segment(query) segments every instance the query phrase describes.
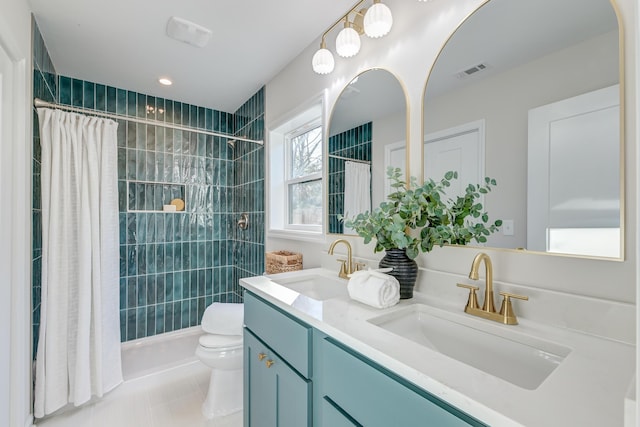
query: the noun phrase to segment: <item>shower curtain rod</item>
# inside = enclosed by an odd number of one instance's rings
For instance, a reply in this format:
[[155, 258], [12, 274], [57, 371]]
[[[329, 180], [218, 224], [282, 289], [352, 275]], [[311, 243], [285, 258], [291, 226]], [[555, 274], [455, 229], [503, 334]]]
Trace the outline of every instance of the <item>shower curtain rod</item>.
[[162, 127], [214, 136], [227, 138], [231, 141], [232, 140], [249, 142], [263, 145], [263, 140], [255, 140], [237, 136], [214, 132], [196, 128], [167, 123], [155, 120], [127, 116], [120, 114], [110, 113], [84, 108], [70, 106], [54, 103], [50, 103], [35, 97], [33, 105], [37, 108], [45, 108], [47, 107], [94, 115], [117, 120], [121, 120]]
[[371, 162], [366, 160], [362, 160], [345, 157], [337, 155], [329, 154], [330, 159], [331, 158], [334, 158], [342, 160], [356, 162], [356, 163], [371, 164]]

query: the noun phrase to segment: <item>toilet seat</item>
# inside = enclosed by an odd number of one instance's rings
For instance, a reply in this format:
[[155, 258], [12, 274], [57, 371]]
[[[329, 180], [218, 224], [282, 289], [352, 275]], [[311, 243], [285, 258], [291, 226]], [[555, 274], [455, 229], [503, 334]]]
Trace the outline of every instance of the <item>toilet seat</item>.
[[204, 334], [199, 337], [199, 346], [209, 349], [220, 350], [231, 349], [235, 348], [242, 347], [243, 343], [243, 337], [240, 335], [224, 335]]

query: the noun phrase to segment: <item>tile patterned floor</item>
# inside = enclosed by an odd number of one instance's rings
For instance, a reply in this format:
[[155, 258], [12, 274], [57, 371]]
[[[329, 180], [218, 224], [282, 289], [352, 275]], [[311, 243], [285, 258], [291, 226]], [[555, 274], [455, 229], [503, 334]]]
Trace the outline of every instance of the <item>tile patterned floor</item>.
[[178, 367], [125, 382], [103, 398], [78, 408], [74, 408], [36, 422], [37, 427], [242, 427], [242, 412], [209, 421], [201, 415], [201, 405], [207, 393], [210, 371], [202, 363], [196, 361]]

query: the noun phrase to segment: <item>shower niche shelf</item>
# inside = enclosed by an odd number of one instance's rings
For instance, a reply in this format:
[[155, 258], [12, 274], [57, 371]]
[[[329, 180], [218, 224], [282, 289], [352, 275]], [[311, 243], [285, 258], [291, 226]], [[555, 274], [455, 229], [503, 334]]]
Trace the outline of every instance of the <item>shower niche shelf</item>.
[[[178, 213], [186, 211], [186, 186], [183, 184], [133, 180], [127, 180], [127, 212], [138, 213]], [[175, 211], [164, 211], [163, 206], [171, 203], [173, 199], [181, 199], [184, 203], [184, 209]]]

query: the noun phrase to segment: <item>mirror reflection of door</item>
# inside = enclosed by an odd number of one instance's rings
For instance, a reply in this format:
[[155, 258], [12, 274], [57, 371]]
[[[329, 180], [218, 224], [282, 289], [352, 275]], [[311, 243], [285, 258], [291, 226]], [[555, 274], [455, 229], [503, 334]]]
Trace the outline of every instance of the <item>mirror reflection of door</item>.
[[619, 257], [621, 248], [620, 233], [620, 195], [618, 162], [620, 158], [619, 129], [619, 84], [529, 110], [528, 189], [528, 210], [527, 245], [529, 249], [548, 252], [613, 257]]
[[481, 120], [430, 134], [425, 137], [424, 154], [424, 178], [439, 181], [447, 171], [458, 171], [458, 179], [452, 181], [451, 186], [446, 190], [445, 197], [452, 198], [464, 195], [466, 186], [470, 184], [482, 183], [484, 178], [484, 121]]
[[[624, 258], [623, 250], [612, 252], [601, 247], [599, 251], [590, 252], [586, 246], [581, 248], [546, 249], [547, 226], [540, 227], [541, 235], [528, 236], [528, 222], [537, 220], [536, 214], [528, 212], [528, 112], [535, 108], [621, 83], [621, 71], [624, 60], [619, 40], [623, 32], [611, 0], [539, 0], [535, 1], [489, 0], [464, 21], [446, 43], [429, 73], [424, 95], [423, 115], [425, 135], [479, 120], [485, 120], [485, 175], [497, 179], [497, 186], [485, 198], [484, 207], [492, 218], [498, 218], [512, 225], [489, 237], [487, 247], [522, 249], [577, 255], [588, 253], [594, 256]], [[608, 157], [616, 185], [611, 194], [619, 194], [617, 210], [623, 205], [623, 170], [620, 166], [623, 141], [619, 138], [622, 119], [619, 115], [609, 136], [617, 139], [618, 146]], [[588, 232], [580, 234], [581, 227], [578, 222], [562, 226], [577, 233], [572, 242], [593, 241]], [[619, 222], [617, 241], [623, 241], [623, 222]], [[475, 179], [462, 178], [461, 183], [479, 182]], [[576, 160], [585, 151], [579, 150], [572, 154]], [[585, 190], [597, 188], [592, 184], [581, 188]], [[532, 244], [535, 239], [542, 240], [542, 245]], [[546, 193], [545, 198], [557, 197], [552, 193]], [[584, 197], [601, 198], [596, 193]], [[609, 226], [607, 230], [615, 232], [616, 226]], [[554, 186], [556, 190], [571, 183]]]

